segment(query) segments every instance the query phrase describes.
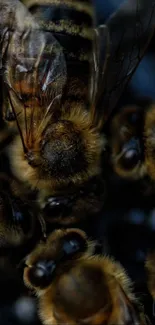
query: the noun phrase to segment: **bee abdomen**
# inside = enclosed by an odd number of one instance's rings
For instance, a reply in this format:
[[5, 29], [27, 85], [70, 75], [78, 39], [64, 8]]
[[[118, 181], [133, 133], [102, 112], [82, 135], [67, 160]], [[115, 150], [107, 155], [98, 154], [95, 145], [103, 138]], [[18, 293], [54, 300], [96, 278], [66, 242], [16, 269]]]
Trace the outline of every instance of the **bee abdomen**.
[[90, 68], [90, 64], [92, 55], [94, 16], [94, 12], [91, 0], [27, 0], [23, 0], [39, 24], [42, 30], [51, 32], [58, 41], [62, 47], [64, 52], [67, 65], [67, 70], [68, 80], [64, 100], [69, 100], [69, 102], [75, 101], [86, 102], [89, 96]]
[[43, 0], [34, 1], [25, 0], [25, 2], [31, 12], [36, 18], [40, 25], [43, 30], [50, 31], [57, 39], [60, 43], [64, 49], [65, 54], [68, 61], [76, 60], [85, 61], [89, 60], [90, 54], [92, 50], [92, 39], [93, 17], [93, 9], [90, 0], [79, 1], [67, 0], [62, 1], [58, 0], [43, 1]]

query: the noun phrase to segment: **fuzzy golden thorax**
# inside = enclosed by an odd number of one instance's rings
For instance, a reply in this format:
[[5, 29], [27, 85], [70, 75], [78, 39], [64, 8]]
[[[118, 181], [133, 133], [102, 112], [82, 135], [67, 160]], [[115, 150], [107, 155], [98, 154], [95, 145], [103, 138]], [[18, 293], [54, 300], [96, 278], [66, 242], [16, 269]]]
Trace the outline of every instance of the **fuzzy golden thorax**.
[[[97, 131], [92, 125], [89, 113], [84, 110], [80, 107], [75, 107], [68, 113], [62, 113], [59, 120], [51, 122], [53, 120], [48, 118], [38, 126], [34, 127], [33, 132], [33, 136], [27, 145], [26, 153], [24, 153], [21, 140], [19, 135], [15, 140], [10, 149], [12, 168], [15, 175], [22, 181], [26, 182], [33, 188], [37, 187], [39, 189], [54, 189], [58, 187], [66, 186], [72, 183], [78, 185], [92, 177], [100, 173], [101, 154], [104, 146], [104, 142]], [[24, 141], [26, 144], [26, 136]]]

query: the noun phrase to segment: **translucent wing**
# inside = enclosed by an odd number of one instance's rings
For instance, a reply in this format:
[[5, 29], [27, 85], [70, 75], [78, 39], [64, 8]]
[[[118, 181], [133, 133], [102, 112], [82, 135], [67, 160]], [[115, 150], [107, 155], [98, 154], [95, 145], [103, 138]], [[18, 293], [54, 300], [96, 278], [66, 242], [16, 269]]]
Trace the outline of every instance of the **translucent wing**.
[[7, 81], [25, 105], [31, 106], [32, 102], [40, 106], [45, 110], [47, 109], [54, 98], [62, 94], [62, 90], [66, 80], [66, 65], [62, 50], [60, 45], [52, 35], [50, 32], [43, 32], [38, 29], [27, 28], [27, 30], [21, 33], [18, 30], [13, 33], [7, 52]]
[[129, 325], [129, 324], [136, 325], [145, 325], [149, 324], [148, 321], [147, 317], [146, 317], [142, 306], [137, 304], [136, 300], [134, 305], [133, 301], [131, 304], [131, 302], [121, 287], [119, 288], [118, 297], [118, 304], [119, 308], [118, 317], [118, 324], [122, 324]]
[[0, 68], [2, 68], [2, 62], [11, 36], [13, 31], [17, 29], [21, 32], [27, 29], [27, 26], [31, 26], [33, 29], [36, 25], [36, 24], [32, 17], [29, 13], [25, 6], [22, 5], [20, 1], [16, 0], [1, 0], [0, 3], [0, 11], [1, 15], [0, 24]]
[[16, 121], [22, 139], [24, 138], [23, 134], [26, 135], [26, 142], [28, 142], [28, 137], [35, 133], [33, 128], [37, 129], [43, 122], [48, 113], [52, 115], [52, 109], [55, 103], [61, 96], [66, 80], [66, 65], [62, 49], [60, 45], [51, 33], [41, 31], [40, 28], [25, 7], [21, 13], [21, 5], [16, 6], [16, 24], [11, 24], [10, 29], [7, 29], [7, 35], [8, 43], [4, 38], [0, 46], [5, 49], [2, 61], [2, 65], [5, 69], [4, 76], [6, 87], [6, 92], [9, 98], [7, 105], [4, 105], [4, 116], [8, 115], [8, 111], [12, 113]]
[[[98, 47], [94, 46], [94, 67], [97, 61], [99, 65], [94, 69], [93, 76], [99, 86], [97, 91], [91, 91], [93, 95], [92, 102], [95, 103], [95, 108], [100, 119], [101, 119], [101, 113], [103, 117], [103, 124], [107, 120], [115, 107], [123, 91], [141, 60], [150, 41], [153, 35], [155, 26], [155, 0], [128, 0], [122, 5], [116, 13], [111, 16], [104, 26], [100, 26], [95, 32], [95, 43], [99, 43]], [[106, 68], [104, 63], [106, 57]], [[107, 36], [104, 36], [106, 32]]]

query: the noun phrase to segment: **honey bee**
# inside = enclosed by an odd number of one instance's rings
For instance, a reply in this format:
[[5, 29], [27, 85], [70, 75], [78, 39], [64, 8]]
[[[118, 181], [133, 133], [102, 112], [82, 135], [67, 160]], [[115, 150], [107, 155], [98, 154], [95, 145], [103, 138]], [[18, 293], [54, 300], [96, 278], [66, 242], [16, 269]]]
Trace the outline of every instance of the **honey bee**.
[[[138, 65], [153, 34], [154, 29], [155, 1], [128, 1], [109, 19], [105, 25], [95, 28], [94, 9], [91, 2], [79, 0], [75, 2], [68, 0], [62, 2], [58, 0], [45, 2], [37, 1], [25, 1], [29, 11], [15, 0], [16, 6], [10, 5], [9, 1], [2, 0], [0, 6], [3, 17], [0, 34], [1, 44], [1, 64], [3, 69], [4, 89], [5, 98], [3, 106], [3, 116], [10, 126], [15, 119], [17, 133], [7, 150], [11, 165], [13, 175], [23, 184], [28, 191], [37, 191], [37, 203], [43, 212], [46, 220], [52, 222], [57, 222], [62, 225], [68, 225], [100, 212], [104, 203], [105, 186], [102, 175], [102, 159], [106, 146], [106, 141], [103, 131], [103, 127], [111, 114], [124, 88]], [[145, 32], [140, 28], [145, 25]], [[131, 7], [132, 13], [128, 12]]]
[[25, 260], [24, 277], [24, 281], [27, 287], [34, 291], [38, 299], [39, 307], [39, 314], [44, 325], [61, 324], [95, 324], [146, 324], [146, 320], [142, 307], [138, 302], [134, 295], [131, 282], [122, 266], [118, 263], [106, 256], [94, 256], [93, 253], [95, 247], [95, 243], [88, 240], [86, 234], [77, 228], [67, 229], [56, 230], [48, 237], [46, 242], [40, 242]]
[[108, 129], [109, 134], [110, 162], [114, 170], [119, 176], [133, 180], [137, 180], [144, 177], [147, 174], [146, 169], [144, 151], [144, 128], [145, 110], [142, 106], [134, 105], [130, 105], [122, 108], [122, 110], [115, 115], [110, 122], [109, 131]]
[[114, 170], [119, 176], [132, 180], [147, 179], [147, 183], [152, 184], [153, 190], [154, 192], [154, 186], [153, 186], [155, 178], [154, 163], [154, 114], [155, 108], [154, 104], [151, 99], [144, 99], [143, 102], [141, 100], [140, 106], [136, 105], [125, 107], [123, 107], [122, 111], [116, 114], [113, 118], [110, 123], [109, 132], [109, 145], [111, 149], [111, 156], [110, 160]]

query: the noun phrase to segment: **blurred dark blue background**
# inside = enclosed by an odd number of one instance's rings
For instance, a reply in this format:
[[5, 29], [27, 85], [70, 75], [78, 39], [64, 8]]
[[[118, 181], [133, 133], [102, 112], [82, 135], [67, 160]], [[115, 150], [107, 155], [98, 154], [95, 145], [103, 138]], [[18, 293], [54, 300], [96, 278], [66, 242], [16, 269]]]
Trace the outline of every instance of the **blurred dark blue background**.
[[[150, 97], [155, 100], [155, 91], [154, 87], [155, 83], [155, 66], [154, 43], [154, 39], [153, 39], [147, 53], [144, 57], [137, 69], [130, 83], [130, 87], [132, 92], [137, 96], [141, 96]], [[96, 7], [96, 11], [98, 23], [100, 24], [104, 23], [107, 18], [114, 12], [118, 9], [117, 8], [124, 2], [121, 0], [111, 0], [107, 1], [99, 0], [94, 0], [94, 3]]]

